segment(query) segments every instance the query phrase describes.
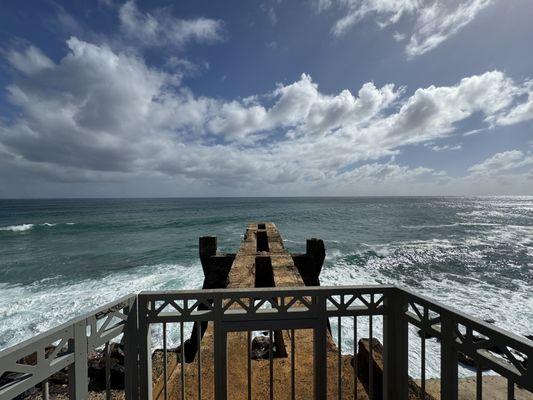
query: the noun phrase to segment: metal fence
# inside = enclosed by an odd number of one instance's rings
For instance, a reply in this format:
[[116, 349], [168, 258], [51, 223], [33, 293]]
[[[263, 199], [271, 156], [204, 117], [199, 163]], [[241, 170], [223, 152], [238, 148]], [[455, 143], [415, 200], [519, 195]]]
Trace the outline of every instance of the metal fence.
[[[0, 376], [8, 372], [16, 375], [16, 379], [0, 387], [0, 400], [15, 398], [39, 384], [46, 399], [48, 378], [62, 369], [68, 369], [70, 398], [83, 399], [88, 395], [87, 357], [90, 351], [102, 346], [107, 349], [111, 340], [123, 339], [125, 358], [125, 399], [201, 399], [206, 398], [227, 399], [233, 381], [228, 387], [228, 374], [234, 373], [229, 352], [238, 350], [238, 340], [244, 340], [242, 359], [238, 364], [243, 376], [242, 399], [258, 398], [254, 375], [258, 370], [253, 366], [259, 363], [265, 375], [265, 398], [276, 398], [277, 357], [285, 359], [283, 365], [289, 372], [287, 387], [282, 388], [284, 398], [357, 398], [359, 386], [363, 383], [367, 398], [406, 399], [413, 394], [408, 371], [409, 325], [416, 327], [420, 334], [420, 384], [417, 396], [426, 400], [426, 343], [429, 338], [440, 341], [440, 391], [442, 399], [458, 399], [458, 355], [470, 358], [476, 367], [477, 398], [482, 399], [482, 370], [489, 369], [507, 379], [507, 399], [514, 399], [516, 386], [533, 392], [533, 369], [528, 361], [533, 359], [533, 342], [406, 290], [392, 286], [374, 286], [274, 288], [255, 289], [146, 292], [129, 296], [0, 353]], [[340, 348], [345, 338], [342, 327], [348, 319], [353, 328], [350, 337], [353, 347], [349, 352], [356, 355], [358, 339], [368, 337], [368, 364], [365, 382], [360, 382], [358, 358], [347, 364], [347, 355], [330, 349], [334, 340]], [[300, 344], [305, 342], [297, 332], [304, 332], [310, 340], [312, 352], [311, 362], [312, 390], [310, 397], [299, 388], [295, 362], [304, 350]], [[162, 334], [163, 370], [159, 379], [152, 376], [152, 333], [156, 327]], [[265, 331], [269, 348], [262, 361], [252, 360], [251, 345], [253, 332]], [[383, 339], [382, 376], [375, 376], [372, 339], [375, 335]], [[181, 352], [168, 349], [169, 332], [180, 333], [176, 337]], [[106, 364], [106, 396], [111, 398], [108, 358]], [[357, 330], [362, 321], [368, 329], [364, 336]], [[36, 354], [36, 361], [30, 364], [21, 360]], [[329, 334], [330, 321], [339, 326]]]

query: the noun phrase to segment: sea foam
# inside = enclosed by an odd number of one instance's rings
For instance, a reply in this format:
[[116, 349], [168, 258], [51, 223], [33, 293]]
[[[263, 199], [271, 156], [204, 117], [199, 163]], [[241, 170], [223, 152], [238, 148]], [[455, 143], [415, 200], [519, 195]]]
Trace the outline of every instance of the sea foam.
[[[37, 227], [54, 227], [62, 224], [57, 223], [43, 222], [45, 223], [37, 224], [31, 223], [1, 227], [0, 226], [0, 231], [21, 232], [29, 231], [30, 230]], [[76, 224], [72, 222], [68, 222], [63, 225], [71, 226]]]
[[[195, 289], [201, 288], [203, 279], [200, 263], [190, 265], [170, 264], [147, 265], [135, 267], [113, 274], [76, 282], [63, 282], [62, 277], [48, 278], [25, 286], [0, 283], [0, 350], [9, 347], [54, 327], [84, 313], [93, 310], [122, 296], [144, 290]], [[176, 331], [169, 335], [169, 345], [178, 344], [179, 340]], [[155, 328], [153, 332], [155, 346], [161, 341], [161, 332]], [[186, 325], [186, 332], [190, 331], [190, 327]]]
[[4, 227], [0, 227], [0, 231], [4, 231], [21, 232], [27, 231], [33, 228], [34, 226], [34, 224], [22, 224], [20, 225], [15, 225]]

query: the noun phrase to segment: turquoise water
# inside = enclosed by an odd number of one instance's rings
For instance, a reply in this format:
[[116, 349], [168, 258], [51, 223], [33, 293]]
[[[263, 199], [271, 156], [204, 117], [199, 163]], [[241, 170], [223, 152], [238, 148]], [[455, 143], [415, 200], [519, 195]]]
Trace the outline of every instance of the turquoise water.
[[390, 283], [406, 286], [482, 318], [494, 318], [498, 325], [519, 333], [533, 333], [533, 197], [499, 197], [495, 198], [338, 198], [87, 200], [0, 200], [0, 349], [9, 346], [123, 294], [150, 289], [200, 288], [203, 278], [197, 254], [198, 237], [202, 235], [218, 235], [220, 250], [236, 251], [247, 222], [257, 220], [274, 221], [278, 226], [290, 251], [303, 251], [307, 237], [319, 237], [325, 240], [327, 255], [321, 281], [325, 285]]

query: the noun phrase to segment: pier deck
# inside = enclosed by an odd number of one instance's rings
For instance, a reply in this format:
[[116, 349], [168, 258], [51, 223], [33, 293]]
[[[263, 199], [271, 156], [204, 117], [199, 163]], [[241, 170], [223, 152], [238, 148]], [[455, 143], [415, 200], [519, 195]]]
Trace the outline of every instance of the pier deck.
[[[317, 282], [320, 270], [314, 267], [323, 262], [324, 256], [320, 254], [321, 242], [311, 238], [308, 253], [292, 256], [286, 249], [281, 236], [275, 224], [266, 222], [263, 229], [259, 229], [263, 224], [252, 223], [248, 225], [243, 239], [229, 271], [227, 284], [227, 288], [284, 287], [305, 286], [303, 278], [295, 264], [294, 259], [299, 263], [304, 276], [311, 280], [315, 277]], [[313, 331], [309, 329], [282, 329], [273, 332], [272, 336], [276, 345], [272, 361], [273, 379], [273, 399], [291, 399], [292, 385], [291, 354], [294, 350], [294, 374], [295, 394], [297, 399], [313, 399], [314, 382], [313, 371]], [[227, 382], [228, 398], [235, 400], [248, 399], [248, 364], [250, 344], [247, 332], [232, 332], [227, 334]], [[210, 323], [201, 340], [200, 356], [203, 361], [201, 374], [202, 384], [202, 398], [214, 399], [214, 371], [209, 361], [214, 359], [213, 348], [213, 324]], [[253, 359], [251, 363], [251, 375], [252, 399], [270, 399], [270, 359]], [[328, 398], [338, 398], [338, 349], [329, 331], [326, 332], [327, 342]], [[351, 364], [352, 355], [341, 356], [342, 370], [341, 379], [343, 399], [353, 399], [354, 377], [354, 369]], [[184, 365], [186, 399], [198, 399], [198, 373], [197, 356], [193, 362]], [[175, 363], [169, 375], [167, 387], [167, 399], [181, 399], [181, 363]], [[164, 399], [163, 382], [159, 378], [154, 387], [154, 399]], [[365, 389], [359, 380], [357, 390], [359, 399], [369, 399]], [[217, 264], [210, 267], [217, 268]]]

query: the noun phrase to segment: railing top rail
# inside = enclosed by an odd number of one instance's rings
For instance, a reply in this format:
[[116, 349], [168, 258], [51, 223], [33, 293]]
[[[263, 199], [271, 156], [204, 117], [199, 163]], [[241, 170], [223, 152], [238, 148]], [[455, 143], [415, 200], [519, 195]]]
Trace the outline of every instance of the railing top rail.
[[154, 291], [141, 291], [138, 296], [143, 296], [152, 297], [174, 295], [185, 296], [191, 296], [200, 295], [204, 297], [207, 295], [221, 296], [237, 294], [245, 296], [250, 295], [263, 294], [285, 296], [294, 293], [301, 295], [306, 294], [333, 292], [338, 293], [348, 293], [354, 290], [361, 291], [365, 291], [369, 293], [379, 293], [396, 289], [395, 285], [354, 285], [352, 286], [321, 286], [275, 287], [253, 288], [208, 289], [194, 290], [176, 290]]
[[466, 326], [482, 334], [490, 333], [495, 334], [513, 342], [512, 344], [519, 347], [525, 346], [526, 348], [533, 349], [533, 341], [525, 337], [499, 327], [495, 325], [482, 320], [481, 319], [458, 310], [453, 307], [445, 305], [429, 297], [415, 293], [415, 292], [409, 289], [401, 287], [397, 287], [397, 289], [413, 298], [424, 305], [437, 312], [451, 315], [458, 323]]

